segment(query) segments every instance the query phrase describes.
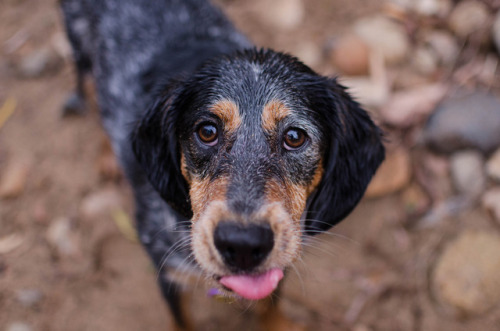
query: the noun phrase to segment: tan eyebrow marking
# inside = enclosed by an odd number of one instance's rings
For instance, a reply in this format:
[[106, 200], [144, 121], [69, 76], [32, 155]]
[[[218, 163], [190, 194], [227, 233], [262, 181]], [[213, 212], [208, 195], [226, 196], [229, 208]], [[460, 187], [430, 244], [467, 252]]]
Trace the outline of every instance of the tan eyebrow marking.
[[283, 104], [285, 103], [278, 100], [272, 100], [264, 106], [262, 114], [262, 126], [266, 132], [272, 132], [276, 127], [278, 122], [282, 120], [290, 114], [291, 110]]
[[217, 116], [223, 121], [225, 129], [228, 133], [232, 133], [237, 130], [237, 129], [241, 124], [241, 118], [238, 106], [234, 102], [230, 100], [225, 99], [215, 103], [211, 106], [210, 111]]

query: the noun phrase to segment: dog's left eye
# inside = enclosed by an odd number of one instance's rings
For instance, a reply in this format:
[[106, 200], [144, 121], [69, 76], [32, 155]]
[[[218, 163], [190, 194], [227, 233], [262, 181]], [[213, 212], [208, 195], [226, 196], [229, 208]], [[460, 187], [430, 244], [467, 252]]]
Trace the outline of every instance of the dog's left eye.
[[303, 146], [306, 141], [307, 137], [306, 133], [302, 130], [297, 128], [291, 128], [285, 132], [283, 139], [283, 145], [285, 149], [290, 150], [295, 150]]
[[203, 143], [209, 146], [214, 146], [217, 144], [218, 140], [218, 131], [217, 127], [213, 124], [209, 123], [205, 123], [201, 124], [197, 131], [197, 134], [202, 143]]

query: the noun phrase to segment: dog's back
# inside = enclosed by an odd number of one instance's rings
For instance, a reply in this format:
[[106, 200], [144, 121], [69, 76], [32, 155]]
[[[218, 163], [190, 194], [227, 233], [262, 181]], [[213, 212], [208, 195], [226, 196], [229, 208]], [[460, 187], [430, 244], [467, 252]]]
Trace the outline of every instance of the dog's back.
[[62, 5], [69, 37], [74, 49], [77, 66], [86, 73], [91, 71], [95, 79], [99, 102], [105, 126], [113, 141], [121, 140], [126, 128], [145, 108], [157, 84], [183, 73], [192, 71], [198, 65], [209, 58], [222, 53], [228, 53], [250, 46], [248, 42], [232, 25], [221, 12], [203, 0], [101, 0], [62, 0]]

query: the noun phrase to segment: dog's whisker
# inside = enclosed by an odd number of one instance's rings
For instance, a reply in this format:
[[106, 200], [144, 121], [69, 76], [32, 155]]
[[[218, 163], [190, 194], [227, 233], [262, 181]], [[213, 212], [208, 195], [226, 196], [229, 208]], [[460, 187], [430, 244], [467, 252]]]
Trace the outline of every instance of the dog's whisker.
[[189, 236], [179, 240], [171, 246], [169, 250], [165, 253], [161, 260], [160, 264], [158, 268], [158, 277], [165, 266], [168, 259], [176, 253], [182, 252], [184, 250], [188, 248], [190, 248], [191, 241], [191, 237]]
[[294, 271], [297, 276], [299, 283], [301, 287], [302, 294], [305, 295], [306, 293], [303, 279], [300, 273], [297, 268], [294, 264], [291, 264], [291, 267]]

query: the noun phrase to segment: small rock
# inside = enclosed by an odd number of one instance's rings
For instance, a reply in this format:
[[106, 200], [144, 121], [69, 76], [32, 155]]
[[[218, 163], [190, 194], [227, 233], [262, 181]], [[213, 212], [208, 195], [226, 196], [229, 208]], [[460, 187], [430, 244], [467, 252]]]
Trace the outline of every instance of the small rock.
[[414, 52], [412, 59], [412, 64], [414, 69], [419, 73], [425, 75], [431, 75], [437, 70], [439, 61], [436, 54], [428, 47], [418, 47]]
[[29, 163], [25, 160], [18, 159], [14, 159], [8, 163], [7, 167], [0, 179], [0, 198], [4, 199], [11, 198], [15, 198], [19, 196], [23, 193], [28, 176], [30, 168]]
[[378, 84], [375, 81], [368, 77], [352, 77], [342, 76], [341, 79], [341, 83], [349, 88], [349, 92], [353, 97], [357, 101], [361, 104], [366, 107], [379, 107], [386, 102], [389, 95], [389, 91], [387, 86]]
[[343, 73], [347, 75], [367, 75], [369, 71], [369, 65], [370, 49], [362, 39], [354, 34], [350, 34], [342, 37], [335, 46], [331, 54], [331, 60], [335, 67], [339, 69]]
[[42, 292], [36, 289], [24, 289], [22, 290], [18, 290], [16, 293], [16, 297], [19, 302], [25, 307], [29, 308], [34, 306], [38, 304], [43, 298], [43, 296]]
[[47, 48], [43, 48], [28, 55], [22, 59], [18, 66], [18, 72], [21, 77], [28, 78], [35, 78], [39, 77], [43, 75], [54, 71], [61, 66], [62, 62], [60, 57], [51, 50]]
[[490, 190], [485, 193], [482, 200], [482, 204], [484, 208], [490, 212], [497, 222], [500, 222], [500, 188], [497, 187]]
[[402, 148], [398, 148], [388, 154], [385, 160], [377, 171], [374, 177], [368, 187], [365, 196], [371, 198], [380, 197], [398, 191], [406, 186], [410, 182], [411, 174], [410, 157], [408, 151]]
[[491, 156], [486, 165], [486, 171], [489, 177], [496, 181], [500, 182], [500, 148]]
[[275, 0], [273, 1], [267, 1], [263, 11], [260, 12], [261, 16], [269, 25], [282, 30], [291, 30], [298, 27], [303, 20], [305, 12], [304, 4], [302, 0]]
[[370, 55], [370, 77], [362, 76], [357, 77], [342, 76], [340, 80], [341, 83], [349, 88], [349, 91], [353, 97], [365, 107], [379, 107], [386, 103], [391, 90], [391, 83], [389, 80], [385, 64], [381, 55], [376, 52], [372, 52]]
[[408, 35], [402, 26], [395, 22], [383, 16], [376, 16], [362, 19], [355, 23], [354, 29], [354, 33], [358, 35], [368, 45], [373, 49], [381, 53], [387, 64], [393, 64], [402, 62], [405, 59], [409, 52], [410, 45]]
[[33, 329], [29, 324], [22, 322], [13, 322], [7, 326], [6, 331], [32, 331]]
[[458, 36], [465, 39], [473, 33], [483, 29], [489, 20], [489, 11], [487, 6], [483, 2], [471, 0], [465, 0], [467, 1], [462, 1], [457, 4], [449, 16], [448, 23], [451, 30]]
[[78, 245], [78, 240], [76, 235], [72, 229], [71, 221], [67, 218], [62, 217], [53, 221], [50, 225], [47, 231], [47, 240], [54, 249], [59, 256], [74, 257], [79, 254]]
[[5, 254], [10, 252], [16, 249], [22, 245], [24, 241], [24, 237], [16, 233], [15, 233], [2, 237], [0, 237], [0, 254]]
[[500, 53], [500, 11], [498, 11], [494, 23], [492, 27], [492, 31], [494, 42], [499, 53]]
[[488, 93], [477, 91], [469, 94], [464, 93], [450, 98], [442, 102], [437, 108], [427, 123], [423, 133], [423, 139], [428, 145], [439, 152], [450, 153], [460, 149], [468, 149], [466, 148], [478, 149], [485, 153], [493, 152], [500, 144], [500, 102], [498, 98]]
[[483, 191], [486, 185], [486, 177], [484, 171], [484, 161], [482, 156], [479, 152], [473, 151], [463, 151], [452, 155], [450, 162], [451, 168], [451, 174], [455, 187], [459, 193], [464, 194], [468, 196], [475, 197], [479, 196]]
[[498, 277], [500, 270], [500, 237], [494, 232], [466, 230], [448, 245], [437, 261], [432, 277], [433, 289], [438, 300], [458, 317], [469, 316], [484, 313], [497, 304], [500, 299], [500, 284]]
[[456, 40], [451, 34], [446, 31], [432, 30], [431, 32], [424, 36], [424, 42], [438, 57], [440, 64], [447, 65], [452, 65], [456, 60], [458, 56], [459, 52], [459, 48], [458, 44]]
[[80, 211], [83, 217], [91, 219], [102, 216], [109, 215], [112, 210], [120, 208], [122, 204], [122, 199], [118, 191], [111, 188], [107, 188], [102, 190], [95, 192], [85, 197], [82, 202], [80, 207]]
[[426, 16], [434, 16], [443, 17], [447, 15], [450, 11], [452, 7], [451, 0], [418, 0], [413, 2], [413, 8], [418, 14]]
[[432, 84], [394, 93], [386, 104], [380, 108], [380, 114], [383, 118], [385, 122], [391, 125], [401, 127], [407, 127], [415, 124], [423, 120], [432, 112], [448, 91], [447, 85], [439, 84]]

